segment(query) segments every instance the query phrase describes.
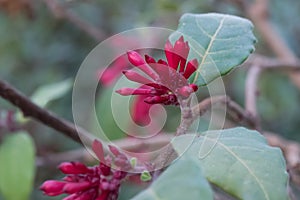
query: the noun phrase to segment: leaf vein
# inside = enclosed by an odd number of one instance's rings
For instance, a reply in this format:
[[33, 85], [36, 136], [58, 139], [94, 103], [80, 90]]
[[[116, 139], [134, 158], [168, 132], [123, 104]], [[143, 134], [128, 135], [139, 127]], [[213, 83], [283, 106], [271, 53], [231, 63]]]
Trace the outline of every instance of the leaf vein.
[[199, 74], [204, 62], [205, 62], [206, 59], [209, 54], [211, 48], [218, 34], [221, 29], [226, 18], [226, 16], [224, 16], [221, 20], [219, 25], [215, 32], [211, 38], [211, 39], [208, 45], [207, 49], [204, 54], [202, 58], [201, 62], [198, 68], [193, 82], [195, 83], [198, 78]]
[[239, 158], [239, 156], [237, 155], [229, 148], [225, 145], [222, 143], [218, 141], [217, 143], [221, 146], [226, 150], [241, 163], [249, 172], [254, 178], [259, 185], [264, 194], [266, 199], [269, 200], [270, 200], [268, 195], [264, 187], [260, 181], [254, 173], [247, 165], [243, 160], [244, 159]]

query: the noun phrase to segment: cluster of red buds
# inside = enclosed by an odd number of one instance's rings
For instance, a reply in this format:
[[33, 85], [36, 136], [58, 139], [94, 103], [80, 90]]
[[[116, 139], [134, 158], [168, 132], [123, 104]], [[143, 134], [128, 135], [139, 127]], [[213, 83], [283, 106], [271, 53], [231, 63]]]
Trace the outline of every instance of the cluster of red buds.
[[123, 88], [116, 91], [118, 93], [125, 96], [130, 95], [140, 95], [144, 96], [144, 102], [151, 104], [179, 105], [178, 98], [187, 98], [194, 92], [198, 90], [197, 85], [188, 83], [188, 80], [193, 73], [197, 70], [198, 64], [197, 58], [187, 62], [187, 58], [190, 50], [188, 42], [185, 42], [182, 36], [175, 42], [174, 47], [169, 40], [165, 45], [165, 53], [167, 61], [161, 59], [157, 61], [149, 55], [145, 55], [145, 58], [135, 51], [131, 51], [127, 53], [129, 62], [145, 74], [145, 76], [132, 70], [123, 71], [123, 74], [130, 80], [142, 84], [139, 88]]
[[[155, 59], [146, 54], [144, 59], [139, 53], [132, 51], [127, 53], [128, 60], [132, 64], [146, 75], [142, 75], [132, 70], [123, 71], [123, 74], [130, 80], [142, 84], [139, 88], [124, 88], [117, 91], [120, 95], [139, 95], [137, 105], [143, 107], [142, 103], [152, 104], [179, 105], [178, 98], [188, 98], [194, 92], [198, 90], [197, 84], [189, 84], [188, 80], [197, 69], [198, 65], [198, 61], [194, 59], [187, 62], [187, 58], [190, 50], [188, 43], [184, 41], [183, 37], [180, 37], [173, 46], [169, 40], [165, 46], [165, 53], [167, 61], [161, 60], [155, 61]], [[59, 169], [66, 175], [62, 181], [53, 180], [45, 181], [41, 187], [45, 195], [52, 196], [57, 196], [63, 194], [69, 194], [62, 200], [117, 200], [121, 183], [128, 175], [128, 172], [133, 168], [128, 157], [113, 146], [108, 146], [110, 151], [114, 155], [104, 157], [103, 146], [99, 141], [95, 140], [92, 147], [94, 152], [98, 158], [100, 162], [98, 166], [89, 167], [79, 162], [67, 162], [60, 164]], [[148, 105], [142, 114], [147, 115], [150, 108]], [[115, 62], [124, 63], [124, 56]], [[107, 74], [109, 81], [111, 78], [111, 73]]]
[[121, 152], [115, 147], [109, 145], [109, 148], [114, 157], [108, 156], [104, 157], [103, 149], [102, 145], [99, 141], [95, 140], [93, 144], [93, 150], [97, 156], [100, 161], [99, 165], [91, 167], [88, 167], [83, 164], [79, 162], [68, 162], [62, 163], [58, 168], [66, 175], [62, 181], [53, 180], [49, 180], [43, 183], [43, 185], [39, 189], [43, 190], [44, 194], [50, 196], [57, 196], [65, 193], [70, 195], [62, 200], [117, 200], [121, 183], [127, 176], [129, 174], [127, 172], [121, 170], [129, 170], [131, 166], [130, 162], [126, 155]]

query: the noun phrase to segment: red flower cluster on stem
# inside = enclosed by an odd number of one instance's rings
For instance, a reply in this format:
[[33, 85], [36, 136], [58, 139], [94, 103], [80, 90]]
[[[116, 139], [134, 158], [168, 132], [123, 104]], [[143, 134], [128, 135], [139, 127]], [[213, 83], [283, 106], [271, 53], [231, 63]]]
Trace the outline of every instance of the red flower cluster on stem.
[[[128, 173], [120, 170], [122, 166], [122, 169], [126, 169], [132, 168], [129, 161], [125, 154], [121, 153], [118, 149], [112, 146], [109, 146], [110, 150], [115, 157], [113, 160], [110, 156], [104, 157], [102, 144], [96, 140], [93, 144], [93, 149], [100, 161], [99, 165], [92, 167], [88, 167], [83, 164], [79, 162], [66, 162], [61, 164], [59, 168], [63, 173], [67, 175], [62, 181], [52, 180], [44, 182], [40, 189], [43, 190], [44, 194], [50, 196], [57, 196], [65, 193], [70, 195], [62, 200], [117, 200], [121, 181], [125, 179]], [[114, 168], [111, 168], [113, 164]], [[116, 166], [120, 166], [119, 168]]]
[[187, 58], [190, 50], [188, 42], [185, 42], [182, 36], [175, 42], [174, 47], [169, 40], [165, 45], [165, 53], [167, 61], [161, 59], [157, 61], [148, 55], [143, 59], [141, 55], [135, 51], [131, 51], [127, 53], [130, 63], [147, 75], [147, 77], [140, 74], [132, 70], [123, 71], [124, 75], [130, 80], [142, 84], [142, 86], [138, 88], [123, 88], [116, 91], [118, 93], [125, 96], [130, 95], [141, 95], [145, 97], [144, 102], [151, 104], [178, 105], [178, 97], [183, 98], [187, 98], [194, 92], [198, 90], [197, 85], [188, 83], [188, 78], [197, 70], [198, 64], [197, 58], [187, 62]]

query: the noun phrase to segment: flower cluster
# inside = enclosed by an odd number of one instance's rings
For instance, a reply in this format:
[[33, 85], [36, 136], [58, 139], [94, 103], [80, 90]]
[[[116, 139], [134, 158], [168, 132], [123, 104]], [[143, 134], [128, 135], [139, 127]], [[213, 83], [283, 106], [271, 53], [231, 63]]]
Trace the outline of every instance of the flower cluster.
[[51, 180], [44, 182], [40, 189], [43, 190], [44, 194], [50, 196], [56, 196], [65, 193], [70, 195], [62, 200], [117, 200], [121, 181], [125, 179], [128, 173], [120, 169], [129, 169], [131, 166], [129, 161], [125, 154], [121, 153], [118, 149], [112, 146], [109, 146], [110, 150], [114, 156], [114, 159], [109, 156], [104, 157], [102, 144], [96, 140], [93, 144], [93, 149], [100, 161], [99, 165], [92, 167], [88, 167], [83, 164], [79, 162], [67, 162], [60, 164], [59, 169], [66, 175], [62, 181]]
[[188, 78], [197, 70], [198, 64], [197, 58], [187, 62], [187, 58], [190, 50], [188, 42], [185, 42], [182, 36], [175, 42], [174, 47], [169, 40], [165, 45], [165, 53], [167, 61], [160, 59], [158, 61], [146, 54], [144, 59], [138, 52], [132, 51], [128, 52], [127, 55], [130, 62], [132, 64], [148, 76], [146, 77], [132, 70], [123, 71], [123, 74], [130, 80], [142, 84], [142, 86], [138, 88], [123, 88], [116, 91], [118, 93], [125, 96], [130, 95], [141, 95], [145, 97], [144, 102], [151, 104], [178, 105], [178, 97], [183, 98], [187, 98], [194, 92], [198, 90], [197, 85], [188, 83]]

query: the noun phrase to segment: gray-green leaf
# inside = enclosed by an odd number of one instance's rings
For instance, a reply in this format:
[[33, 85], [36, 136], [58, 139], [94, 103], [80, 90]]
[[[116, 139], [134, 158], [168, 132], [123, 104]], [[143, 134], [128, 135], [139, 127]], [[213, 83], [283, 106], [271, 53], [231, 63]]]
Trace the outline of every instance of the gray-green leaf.
[[12, 133], [6, 137], [3, 142], [0, 146], [0, 191], [2, 196], [7, 200], [25, 200], [29, 199], [30, 194], [32, 190], [35, 172], [35, 151], [34, 144], [30, 136], [25, 132], [19, 132], [17, 133]]
[[201, 169], [197, 163], [199, 161], [189, 158], [185, 159], [181, 158], [177, 161], [167, 168], [167, 169], [150, 187], [139, 194], [132, 199], [135, 200], [177, 200], [188, 199], [195, 200], [193, 199], [206, 200], [213, 200], [213, 194], [211, 189], [207, 181], [203, 176], [201, 172]]
[[71, 79], [68, 79], [60, 82], [47, 85], [44, 85], [38, 88], [31, 97], [31, 100], [38, 105], [42, 107], [45, 107], [49, 102], [59, 98], [66, 94], [71, 88], [73, 83]]
[[[31, 97], [31, 99], [33, 102], [41, 107], [46, 107], [48, 103], [52, 101], [60, 98], [64, 95], [71, 89], [73, 83], [71, 78], [57, 83], [54, 83], [47, 85], [40, 86], [33, 94]], [[19, 123], [26, 123], [29, 119], [24, 117], [20, 110], [19, 112], [16, 113], [16, 119], [17, 119]]]
[[209, 131], [200, 136], [191, 135], [187, 135], [176, 137], [172, 143], [178, 153], [183, 153], [186, 149], [185, 144], [189, 144], [193, 140], [192, 144], [184, 154], [184, 156], [198, 158], [204, 174], [210, 182], [214, 183], [227, 192], [243, 200], [251, 200], [255, 199], [264, 200], [284, 200], [288, 199], [287, 190], [287, 185], [288, 175], [286, 171], [286, 167], [284, 158], [280, 149], [268, 145], [264, 137], [257, 132], [242, 128], [234, 128], [225, 130], [213, 131]]
[[188, 41], [191, 48], [189, 59], [197, 58], [199, 62], [198, 70], [190, 77], [190, 81], [198, 85], [205, 85], [218, 77], [226, 74], [234, 68], [244, 62], [247, 58], [254, 50], [254, 45], [256, 39], [252, 32], [253, 26], [249, 20], [234, 16], [214, 13], [210, 13], [208, 14], [185, 14], [181, 17], [177, 31], [170, 36], [170, 40], [174, 42], [182, 35]]

